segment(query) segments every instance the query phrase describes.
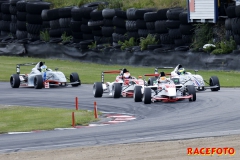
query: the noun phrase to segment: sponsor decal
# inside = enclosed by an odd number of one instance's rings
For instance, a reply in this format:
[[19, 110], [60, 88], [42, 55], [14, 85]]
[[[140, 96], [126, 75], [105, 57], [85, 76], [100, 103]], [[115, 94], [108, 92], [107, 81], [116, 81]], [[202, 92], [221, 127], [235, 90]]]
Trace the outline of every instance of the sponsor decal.
[[126, 92], [122, 92], [122, 96], [125, 97], [127, 96], [127, 93]]
[[175, 85], [171, 85], [170, 83], [170, 85], [166, 84], [165, 87], [168, 88], [175, 88]]

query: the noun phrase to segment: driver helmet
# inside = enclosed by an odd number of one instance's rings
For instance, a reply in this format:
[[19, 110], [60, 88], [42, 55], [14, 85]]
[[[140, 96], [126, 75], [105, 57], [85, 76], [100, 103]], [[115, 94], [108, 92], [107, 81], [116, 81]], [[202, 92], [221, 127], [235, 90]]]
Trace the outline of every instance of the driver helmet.
[[179, 68], [177, 72], [178, 75], [184, 75], [185, 73], [185, 69], [183, 68]]
[[162, 77], [160, 77], [159, 80], [160, 83], [164, 83], [167, 82], [167, 78], [164, 76]]
[[41, 70], [42, 72], [46, 72], [47, 68], [47, 67], [48, 66], [45, 65], [41, 66]]
[[125, 72], [123, 75], [124, 80], [125, 79], [129, 79], [130, 77], [130, 73], [129, 72]]

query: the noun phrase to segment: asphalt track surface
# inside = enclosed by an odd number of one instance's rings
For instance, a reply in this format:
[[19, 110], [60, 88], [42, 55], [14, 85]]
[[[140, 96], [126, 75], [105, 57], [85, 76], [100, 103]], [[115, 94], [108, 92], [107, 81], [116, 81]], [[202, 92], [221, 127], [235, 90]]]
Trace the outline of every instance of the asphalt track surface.
[[12, 105], [35, 106], [65, 108], [75, 108], [75, 97], [79, 97], [79, 109], [93, 110], [94, 101], [97, 101], [98, 110], [104, 112], [124, 113], [132, 115], [137, 119], [127, 122], [104, 126], [92, 127], [76, 129], [44, 131], [35, 133], [15, 134], [0, 134], [0, 153], [19, 152], [24, 151], [62, 148], [69, 147], [90, 146], [141, 142], [158, 141], [184, 139], [203, 137], [227, 135], [240, 133], [240, 106], [239, 101], [240, 89], [236, 88], [222, 88], [217, 92], [212, 92], [209, 90], [197, 93], [197, 98], [196, 102], [190, 102], [186, 100], [170, 103], [158, 102], [146, 105], [141, 102], [136, 103], [132, 98], [124, 98], [114, 99], [104, 95], [102, 98], [94, 98], [92, 92], [92, 85], [82, 85], [76, 88], [70, 86], [65, 88], [54, 88], [37, 90], [32, 88], [24, 88], [12, 89], [9, 83], [5, 82], [0, 82], [0, 104]]

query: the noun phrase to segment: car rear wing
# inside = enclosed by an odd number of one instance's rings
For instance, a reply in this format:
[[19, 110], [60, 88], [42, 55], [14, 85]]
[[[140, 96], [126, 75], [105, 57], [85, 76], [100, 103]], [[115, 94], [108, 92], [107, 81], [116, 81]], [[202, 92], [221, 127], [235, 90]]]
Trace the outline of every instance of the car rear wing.
[[17, 64], [16, 67], [16, 73], [19, 74], [20, 74], [20, 66], [27, 66], [36, 65], [38, 63], [26, 63], [22, 64]]
[[[152, 76], [159, 77], [161, 75], [159, 73], [155, 73], [153, 74], [146, 74], [143, 76]], [[165, 73], [166, 76], [170, 76], [172, 74], [170, 73]]]
[[103, 84], [104, 82], [104, 73], [109, 74], [120, 74], [121, 72], [121, 70], [111, 70], [109, 71], [102, 71], [101, 76], [101, 80]]
[[[173, 67], [156, 67], [154, 71], [155, 74], [158, 74], [158, 69], [173, 69]], [[169, 75], [171, 74], [166, 74], [166, 73], [164, 74]]]

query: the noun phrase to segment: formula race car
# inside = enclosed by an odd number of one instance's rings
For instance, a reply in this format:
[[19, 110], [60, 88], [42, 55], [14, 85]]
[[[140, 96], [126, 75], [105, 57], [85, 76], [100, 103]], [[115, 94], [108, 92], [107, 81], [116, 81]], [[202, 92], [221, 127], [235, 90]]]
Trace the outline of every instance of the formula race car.
[[145, 104], [149, 104], [152, 102], [160, 101], [165, 102], [174, 102], [180, 100], [187, 99], [190, 101], [196, 101], [196, 91], [193, 85], [187, 85], [180, 87], [182, 88], [177, 88], [173, 80], [169, 78], [166, 78], [166, 76], [164, 72], [159, 73], [161, 74], [146, 74], [143, 76], [152, 76], [157, 77], [155, 81], [154, 80], [152, 85], [139, 86], [135, 86], [134, 95], [134, 100], [135, 102], [139, 102], [143, 101]]
[[[133, 97], [133, 95], [134, 89], [136, 85], [144, 85], [144, 81], [141, 78], [141, 76], [137, 78], [131, 76], [128, 70], [124, 68], [125, 69], [108, 71], [103, 71], [101, 75], [101, 82], [95, 82], [93, 86], [93, 93], [94, 97], [102, 97], [103, 93], [107, 93], [108, 94], [114, 98], [127, 97]], [[119, 74], [113, 82], [108, 82], [104, 83], [104, 74]]]
[[[183, 86], [184, 85], [194, 85], [196, 91], [203, 91], [207, 89], [211, 89], [211, 91], [219, 91], [220, 89], [220, 84], [219, 80], [217, 76], [211, 76], [208, 83], [206, 80], [205, 81], [201, 75], [196, 74], [197, 71], [198, 73], [198, 70], [195, 70], [195, 74], [191, 74], [190, 72], [186, 72], [182, 65], [180, 64], [179, 63], [171, 73], [170, 76], [171, 76], [170, 78], [174, 81], [176, 86], [179, 87]], [[158, 69], [163, 67], [157, 67], [159, 68], [155, 68], [155, 73], [158, 73]], [[150, 82], [151, 84], [154, 79], [153, 77], [152, 80], [149, 80], [149, 84]], [[206, 83], [210, 86], [206, 86], [205, 84]], [[172, 67], [166, 67], [169, 68], [174, 68]]]
[[[17, 73], [16, 74], [12, 74], [10, 78], [10, 84], [12, 88], [19, 88], [20, 86], [27, 87], [33, 87], [36, 89], [48, 88], [52, 86], [66, 86], [71, 85], [74, 87], [81, 85], [81, 82], [78, 73], [71, 73], [69, 79], [70, 82], [67, 82], [67, 79], [63, 73], [56, 68], [55, 71], [52, 70], [45, 65], [45, 62], [41, 62], [36, 63], [32, 63], [18, 64], [16, 66]], [[35, 66], [29, 74], [20, 74], [20, 66], [32, 66], [30, 65], [35, 65]]]

